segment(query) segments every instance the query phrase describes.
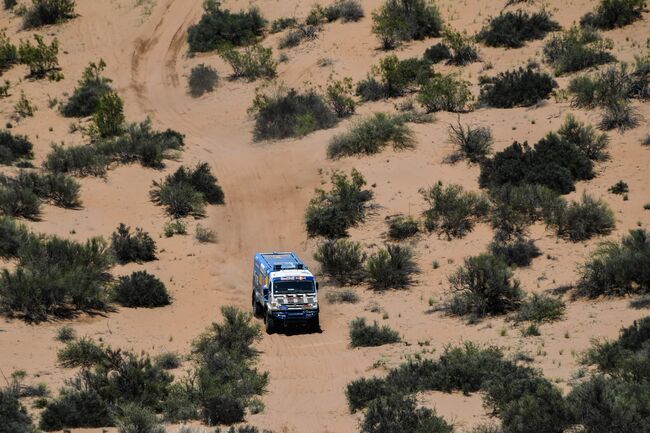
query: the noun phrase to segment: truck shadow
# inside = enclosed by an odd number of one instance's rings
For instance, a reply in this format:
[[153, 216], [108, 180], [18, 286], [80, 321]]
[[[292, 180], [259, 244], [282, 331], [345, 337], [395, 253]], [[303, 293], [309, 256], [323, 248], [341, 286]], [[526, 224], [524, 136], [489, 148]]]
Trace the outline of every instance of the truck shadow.
[[292, 336], [310, 334], [322, 334], [323, 332], [322, 328], [317, 329], [309, 326], [290, 326], [292, 327], [280, 328], [275, 329], [273, 333], [286, 336]]

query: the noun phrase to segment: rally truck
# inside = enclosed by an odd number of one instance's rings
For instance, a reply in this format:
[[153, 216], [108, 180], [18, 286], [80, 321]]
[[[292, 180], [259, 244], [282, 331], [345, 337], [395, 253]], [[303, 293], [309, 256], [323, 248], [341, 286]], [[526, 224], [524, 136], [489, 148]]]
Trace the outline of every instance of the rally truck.
[[305, 265], [293, 252], [273, 252], [269, 253], [257, 253], [254, 258], [252, 290], [252, 304], [254, 316], [263, 317], [267, 333], [272, 333], [277, 328], [297, 324], [307, 325], [316, 330], [320, 330], [319, 323], [318, 285], [312, 274]]

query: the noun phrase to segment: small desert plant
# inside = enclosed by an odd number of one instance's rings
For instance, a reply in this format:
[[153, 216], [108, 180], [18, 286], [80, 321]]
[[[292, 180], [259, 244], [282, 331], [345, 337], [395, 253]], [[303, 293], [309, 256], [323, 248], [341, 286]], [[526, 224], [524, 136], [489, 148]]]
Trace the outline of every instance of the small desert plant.
[[316, 189], [316, 197], [312, 198], [306, 210], [305, 219], [308, 236], [323, 236], [329, 238], [338, 238], [347, 236], [348, 228], [353, 227], [364, 221], [366, 213], [366, 203], [371, 200], [373, 195], [372, 191], [363, 188], [366, 184], [364, 177], [354, 168], [349, 179], [347, 175], [337, 172], [333, 173], [331, 178], [332, 190], [328, 192], [321, 189]]
[[500, 108], [510, 108], [520, 106], [530, 106], [548, 98], [550, 94], [557, 85], [556, 81], [548, 74], [540, 71], [530, 66], [526, 68], [521, 68], [497, 74], [495, 77], [480, 77], [481, 90], [479, 100], [483, 103], [490, 106]]
[[609, 234], [615, 227], [615, 219], [614, 214], [610, 207], [603, 201], [584, 193], [580, 202], [572, 202], [558, 211], [552, 221], [552, 225], [556, 227], [559, 236], [564, 237], [574, 242], [586, 240], [594, 236]]
[[645, 10], [647, 0], [600, 0], [600, 1], [594, 12], [587, 13], [579, 20], [582, 27], [594, 27], [607, 30], [626, 26], [642, 18], [642, 14]]
[[613, 194], [623, 195], [629, 192], [629, 187], [627, 183], [621, 180], [620, 180], [609, 188], [608, 191]]
[[163, 425], [159, 423], [155, 414], [151, 410], [136, 404], [130, 403], [119, 408], [119, 414], [117, 417], [117, 429], [118, 433], [165, 433], [165, 429]]
[[372, 96], [374, 92], [373, 88], [376, 76], [380, 80], [379, 86], [382, 90], [384, 97], [398, 97], [414, 90], [417, 85], [421, 85], [425, 83], [434, 75], [430, 64], [426, 61], [414, 57], [401, 60], [395, 55], [388, 55], [380, 60], [379, 64], [374, 66], [372, 70], [373, 76], [364, 82], [359, 83], [357, 87], [357, 93], [361, 95], [364, 100], [368, 99], [364, 95]]
[[523, 337], [540, 336], [541, 334], [539, 327], [536, 323], [532, 323], [527, 326], [527, 327], [523, 328], [521, 332]]
[[433, 63], [438, 63], [444, 60], [449, 60], [452, 54], [450, 48], [446, 44], [442, 43], [438, 43], [426, 49], [423, 55], [424, 59]]
[[216, 232], [207, 228], [206, 228], [199, 224], [197, 224], [195, 232], [195, 239], [202, 243], [212, 243], [216, 242], [217, 238]]
[[2, 416], [2, 431], [8, 433], [31, 433], [35, 431], [32, 421], [25, 408], [21, 403], [19, 399], [20, 395], [13, 388], [9, 386], [5, 388], [0, 388], [0, 413]]
[[61, 349], [57, 352], [57, 361], [59, 365], [65, 368], [75, 368], [80, 367], [85, 368], [89, 368], [106, 360], [107, 356], [106, 348], [87, 337], [83, 337], [79, 339], [67, 342], [66, 346]]
[[453, 296], [449, 303], [449, 311], [456, 315], [470, 315], [474, 317], [483, 317], [487, 315], [507, 313], [518, 308], [523, 298], [523, 293], [519, 286], [519, 282], [512, 277], [512, 273], [505, 262], [501, 258], [486, 254], [476, 256], [465, 259], [464, 265], [457, 270], [449, 279]]
[[490, 19], [488, 23], [477, 35], [477, 39], [489, 46], [498, 47], [518, 48], [523, 46], [525, 42], [544, 38], [547, 33], [559, 30], [561, 27], [557, 22], [552, 20], [550, 14], [545, 11], [535, 12], [531, 14], [521, 10], [513, 12], [508, 11]]
[[244, 78], [250, 81], [260, 78], [265, 78], [269, 79], [276, 76], [276, 69], [277, 65], [273, 57], [271, 48], [266, 48], [260, 45], [252, 45], [241, 50], [237, 50], [233, 48], [227, 48], [220, 50], [219, 54], [233, 69], [232, 78]]
[[294, 26], [297, 24], [297, 20], [292, 17], [280, 17], [272, 22], [270, 28], [270, 33], [277, 33]]
[[370, 256], [367, 261], [365, 266], [366, 278], [372, 288], [376, 290], [396, 289], [407, 288], [412, 282], [414, 274], [418, 273], [418, 268], [414, 258], [414, 252], [410, 247], [392, 244], [387, 244], [386, 246]]
[[6, 10], [10, 10], [14, 8], [17, 4], [17, 0], [4, 0], [4, 9]]
[[538, 323], [555, 321], [561, 319], [564, 314], [566, 306], [564, 302], [560, 299], [544, 295], [533, 294], [533, 295], [523, 300], [514, 317], [518, 321], [529, 321]]
[[392, 218], [388, 221], [389, 228], [388, 233], [389, 238], [393, 240], [403, 240], [415, 236], [419, 231], [419, 227], [418, 223], [412, 216], [406, 217], [400, 216]]
[[408, 397], [398, 394], [394, 394], [386, 397], [381, 397], [371, 402], [368, 407], [361, 425], [361, 433], [417, 432], [440, 433], [453, 433], [453, 426], [449, 424], [442, 418], [438, 416], [434, 410], [424, 407], [418, 407], [414, 398], [409, 396]]
[[131, 275], [121, 277], [115, 287], [113, 297], [116, 302], [125, 307], [136, 308], [141, 307], [152, 308], [165, 306], [171, 304], [171, 298], [165, 286], [159, 279], [145, 271], [135, 271]]
[[371, 347], [400, 342], [401, 340], [398, 332], [391, 329], [388, 325], [380, 326], [375, 321], [373, 325], [367, 325], [364, 318], [355, 318], [350, 324], [350, 343], [352, 347]]
[[314, 255], [314, 259], [320, 263], [321, 267], [321, 272], [327, 275], [340, 284], [354, 284], [360, 282], [363, 278], [363, 265], [367, 256], [359, 243], [343, 239], [329, 240], [319, 245]]
[[462, 159], [466, 159], [471, 163], [479, 163], [486, 159], [492, 150], [492, 145], [494, 141], [490, 127], [468, 125], [464, 127], [460, 122], [460, 118], [457, 125], [450, 124], [448, 129], [449, 141], [457, 147], [451, 157], [452, 162]]
[[650, 257], [650, 233], [642, 229], [632, 230], [618, 242], [610, 241], [602, 243], [580, 269], [581, 276], [578, 286], [579, 294], [594, 297], [602, 295], [617, 295], [629, 293], [642, 293], [650, 291], [650, 277], [647, 271], [647, 264]]
[[207, 163], [198, 163], [194, 169], [182, 166], [174, 173], [166, 177], [164, 181], [154, 182], [150, 194], [152, 201], [157, 204], [165, 207], [167, 213], [171, 216], [177, 218], [189, 215], [203, 216], [205, 204], [224, 204], [224, 194], [216, 179]]
[[20, 98], [14, 106], [14, 110], [15, 114], [17, 120], [21, 118], [32, 117], [37, 110], [37, 109], [27, 97], [22, 89]]
[[324, 8], [324, 13], [327, 21], [331, 22], [340, 19], [344, 22], [356, 22], [364, 17], [364, 12], [359, 0], [336, 0], [334, 3]]
[[33, 45], [28, 41], [21, 41], [18, 52], [21, 63], [26, 64], [30, 70], [30, 76], [36, 78], [43, 78], [48, 74], [58, 69], [58, 41], [55, 37], [49, 45], [46, 44], [42, 36], [35, 34], [34, 37], [37, 45]]
[[578, 71], [586, 68], [611, 62], [615, 60], [614, 56], [608, 51], [612, 49], [612, 42], [607, 39], [603, 39], [600, 34], [596, 30], [589, 28], [580, 28], [575, 26], [559, 34], [552, 37], [544, 46], [543, 52], [545, 61], [553, 67], [557, 75]]
[[49, 402], [42, 414], [39, 426], [43, 431], [49, 431], [60, 430], [64, 428], [89, 427], [101, 427], [115, 424], [109, 406], [96, 391], [90, 390], [84, 390], [68, 389], [62, 391], [58, 398]]
[[254, 8], [244, 11], [233, 13], [220, 7], [220, 2], [214, 1], [209, 1], [204, 3], [204, 13], [199, 22], [188, 29], [188, 40], [190, 52], [208, 52], [228, 45], [239, 46], [245, 45], [255, 41], [262, 35], [266, 22], [260, 13], [258, 9]]
[[370, 75], [369, 74], [367, 78], [357, 83], [355, 93], [360, 97], [362, 101], [376, 101], [382, 99], [386, 97], [386, 90], [383, 84], [377, 80], [374, 76]]
[[510, 266], [529, 266], [533, 259], [541, 255], [541, 252], [535, 244], [533, 240], [524, 238], [520, 236], [516, 236], [514, 239], [508, 240], [503, 240], [499, 239], [492, 242], [489, 247], [491, 254], [500, 257]]
[[122, 134], [125, 119], [123, 111], [123, 102], [117, 93], [110, 91], [101, 95], [98, 102], [96, 110], [93, 115], [93, 121], [101, 138], [113, 137]]
[[330, 128], [338, 122], [338, 116], [329, 106], [323, 97], [311, 89], [304, 93], [300, 93], [294, 89], [280, 89], [272, 94], [257, 94], [252, 106], [249, 110], [255, 117], [254, 140], [277, 139], [306, 135], [316, 130]]
[[33, 145], [27, 137], [22, 135], [14, 135], [10, 132], [6, 130], [0, 132], [0, 164], [9, 165], [13, 164], [15, 161], [23, 159], [27, 160], [33, 158]]
[[187, 234], [187, 229], [185, 224], [181, 219], [176, 219], [165, 224], [164, 231], [164, 237], [171, 237], [177, 234], [181, 234], [182, 235]]
[[63, 147], [65, 146], [53, 144], [52, 150], [47, 156], [43, 164], [46, 170], [56, 173], [72, 173], [80, 176], [95, 175], [95, 176], [102, 175], [106, 170], [107, 161], [104, 155], [99, 154], [94, 146], [88, 145]]
[[558, 135], [564, 140], [577, 146], [584, 154], [588, 158], [594, 161], [601, 161], [606, 160], [608, 156], [606, 150], [609, 140], [607, 135], [598, 133], [593, 126], [585, 124], [579, 121], [570, 113], [566, 118], [565, 122], [558, 131]]
[[420, 190], [429, 208], [423, 212], [425, 228], [430, 231], [435, 231], [446, 235], [449, 240], [455, 237], [462, 237], [472, 230], [475, 224], [485, 218], [489, 211], [489, 202], [484, 195], [473, 192], [465, 192], [461, 186], [453, 184], [446, 187], [439, 181], [432, 188]]
[[353, 290], [347, 289], [332, 291], [328, 291], [325, 296], [328, 302], [333, 303], [356, 303], [359, 301], [359, 297]]
[[130, 228], [121, 223], [111, 237], [111, 246], [118, 261], [123, 264], [125, 263], [151, 261], [156, 259], [156, 246], [155, 242], [148, 233], [144, 232], [141, 228], [137, 228], [133, 234], [130, 232]]
[[373, 24], [372, 31], [380, 39], [383, 49], [393, 49], [397, 43], [402, 41], [419, 40], [429, 37], [439, 36], [443, 27], [442, 19], [438, 7], [430, 0], [386, 0], [380, 8], [372, 14]]
[[464, 112], [468, 110], [468, 105], [472, 100], [472, 96], [468, 82], [459, 78], [452, 74], [436, 74], [423, 85], [417, 96], [418, 102], [429, 112], [445, 111], [454, 112]]
[[101, 75], [106, 66], [105, 61], [101, 60], [97, 63], [91, 62], [85, 70], [74, 91], [66, 103], [61, 106], [61, 113], [66, 117], [82, 117], [94, 114], [98, 107], [100, 99], [103, 95], [111, 91], [110, 84], [111, 80]]
[[348, 77], [341, 80], [333, 80], [328, 82], [326, 90], [326, 96], [329, 103], [339, 118], [342, 118], [350, 116], [355, 113], [356, 104], [354, 100], [351, 96], [352, 94], [352, 79]]
[[412, 131], [405, 123], [404, 116], [396, 116], [383, 113], [375, 113], [375, 114], [352, 125], [347, 133], [335, 136], [331, 139], [327, 152], [329, 158], [336, 159], [344, 156], [359, 155], [369, 155], [377, 153], [390, 144], [397, 150], [413, 148], [415, 140]]
[[191, 69], [191, 71], [188, 80], [189, 93], [194, 97], [200, 97], [205, 93], [212, 92], [218, 80], [218, 75], [215, 69], [208, 65], [200, 64]]
[[64, 325], [57, 330], [56, 339], [58, 341], [65, 343], [76, 339], [76, 331], [72, 326], [68, 325]]
[[75, 14], [75, 0], [32, 0], [32, 6], [28, 8], [24, 17], [23, 26], [25, 29], [35, 28], [47, 25], [56, 24], [74, 18]]
[[626, 130], [635, 128], [640, 123], [640, 116], [629, 102], [621, 99], [613, 102], [605, 106], [599, 126], [599, 128], [606, 131], [614, 129], [618, 129], [621, 133]]
[[155, 364], [159, 367], [166, 370], [172, 370], [180, 367], [182, 360], [181, 356], [177, 352], [172, 352], [166, 351], [168, 352], [163, 352], [156, 356], [154, 359]]
[[10, 68], [19, 61], [18, 54], [18, 49], [11, 41], [7, 36], [5, 30], [0, 30], [0, 72], [4, 72]]
[[296, 47], [305, 40], [312, 40], [318, 37], [319, 27], [318, 25], [313, 25], [308, 23], [304, 25], [300, 24], [293, 28], [280, 39], [277, 47], [281, 49]]
[[[448, 59], [450, 64], [462, 66], [475, 62], [479, 60], [479, 55], [478, 50], [474, 44], [473, 40], [465, 34], [455, 31], [450, 28], [445, 28], [443, 31], [443, 42], [449, 50], [449, 55]], [[431, 51], [428, 55], [432, 55]]]

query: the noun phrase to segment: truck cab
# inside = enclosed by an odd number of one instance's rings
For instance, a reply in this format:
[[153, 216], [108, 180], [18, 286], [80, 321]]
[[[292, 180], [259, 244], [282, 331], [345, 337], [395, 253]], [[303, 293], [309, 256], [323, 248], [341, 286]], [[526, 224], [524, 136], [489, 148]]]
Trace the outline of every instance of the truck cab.
[[305, 324], [319, 330], [319, 322], [318, 285], [313, 275], [299, 258], [292, 252], [272, 252], [270, 253], [257, 253], [254, 257], [252, 291], [252, 308], [255, 316], [264, 318], [267, 333], [272, 333], [277, 327], [284, 327], [294, 324]]

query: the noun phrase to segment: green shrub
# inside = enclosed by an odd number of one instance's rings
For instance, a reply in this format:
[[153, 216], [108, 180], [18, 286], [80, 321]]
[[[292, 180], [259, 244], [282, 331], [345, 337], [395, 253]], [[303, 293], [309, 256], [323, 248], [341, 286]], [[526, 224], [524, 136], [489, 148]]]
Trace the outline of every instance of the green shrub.
[[141, 262], [156, 260], [156, 246], [155, 242], [148, 233], [144, 232], [141, 228], [136, 228], [135, 233], [131, 235], [130, 228], [121, 223], [111, 237], [111, 247], [118, 261], [123, 264], [133, 262]]
[[93, 115], [97, 110], [101, 97], [111, 91], [111, 79], [101, 76], [106, 66], [105, 61], [101, 60], [97, 63], [91, 62], [85, 70], [74, 91], [66, 103], [61, 106], [61, 113], [66, 117], [83, 117]]
[[512, 273], [505, 262], [500, 258], [485, 253], [477, 256], [466, 258], [463, 266], [458, 269], [449, 279], [453, 296], [449, 304], [449, 311], [456, 315], [470, 315], [476, 317], [482, 317], [489, 315], [503, 314], [518, 308], [523, 298], [523, 293], [519, 286], [519, 282], [512, 277]]
[[354, 99], [352, 99], [352, 81], [349, 77], [342, 80], [335, 80], [328, 82], [326, 90], [326, 95], [328, 102], [339, 118], [348, 117], [355, 113], [356, 105]]
[[155, 414], [148, 409], [135, 404], [127, 404], [119, 408], [120, 413], [117, 417], [117, 429], [118, 433], [165, 433], [165, 427], [159, 423]]
[[215, 323], [193, 343], [192, 356], [196, 364], [196, 392], [202, 419], [207, 424], [230, 424], [243, 421], [245, 409], [253, 396], [260, 395], [264, 392], [268, 382], [268, 373], [260, 373], [255, 367], [259, 353], [252, 345], [261, 339], [261, 331], [259, 325], [251, 323], [252, 316], [233, 307], [222, 307], [223, 323]]
[[103, 363], [107, 358], [107, 353], [104, 346], [96, 343], [91, 339], [87, 337], [82, 337], [80, 339], [68, 342], [65, 346], [57, 352], [57, 361], [59, 365], [65, 368], [75, 368], [79, 367], [86, 368], [90, 368], [96, 364]]
[[[463, 33], [457, 32], [450, 28], [445, 28], [443, 31], [443, 42], [449, 50], [449, 63], [458, 66], [463, 66], [475, 62], [479, 60], [479, 55], [478, 50], [474, 44], [472, 39]], [[429, 55], [434, 54], [430, 52]]]
[[188, 40], [190, 52], [208, 52], [229, 45], [239, 46], [249, 44], [262, 36], [266, 21], [255, 7], [248, 10], [235, 13], [220, 8], [220, 3], [216, 1], [206, 1], [204, 5], [204, 13], [199, 22], [188, 29]]
[[0, 216], [0, 256], [4, 259], [17, 258], [20, 246], [29, 241], [32, 235], [24, 225], [18, 224], [11, 218]]
[[0, 164], [7, 165], [12, 165], [15, 161], [23, 159], [33, 159], [33, 145], [29, 139], [22, 135], [13, 135], [8, 130], [0, 131]]
[[361, 433], [368, 433], [418, 432], [437, 433], [453, 433], [453, 426], [449, 424], [442, 418], [436, 415], [435, 411], [424, 407], [418, 408], [414, 398], [395, 395], [386, 397], [382, 397], [374, 401], [370, 404], [361, 424]]
[[10, 180], [3, 178], [4, 185], [0, 184], [0, 214], [13, 217], [21, 217], [34, 220], [38, 219], [40, 212], [40, 201], [37, 195], [30, 189], [21, 187], [16, 185]]
[[208, 65], [200, 64], [192, 68], [188, 81], [189, 92], [192, 97], [199, 97], [206, 93], [213, 91], [218, 80], [218, 75], [215, 69]]
[[332, 190], [327, 192], [321, 189], [316, 189], [316, 196], [310, 200], [305, 216], [306, 229], [309, 236], [323, 236], [329, 238], [337, 238], [346, 237], [348, 229], [357, 225], [365, 220], [366, 210], [366, 203], [372, 199], [373, 195], [372, 191], [363, 188], [366, 184], [365, 178], [354, 168], [349, 179], [346, 174], [335, 172], [331, 176]]
[[44, 168], [49, 171], [56, 173], [68, 173], [82, 176], [93, 175], [98, 176], [104, 174], [108, 163], [105, 156], [98, 153], [96, 147], [92, 145], [87, 145], [71, 146], [65, 147], [60, 145], [52, 144], [52, 150], [47, 156], [43, 164]]
[[313, 258], [320, 263], [321, 271], [341, 285], [350, 284], [355, 284], [363, 280], [363, 265], [367, 255], [363, 251], [360, 243], [355, 242], [344, 239], [339, 239], [335, 240], [328, 240], [318, 246]]
[[246, 47], [241, 50], [230, 48], [220, 50], [219, 55], [232, 67], [233, 71], [232, 78], [245, 78], [252, 81], [258, 78], [265, 78], [269, 79], [276, 76], [276, 69], [277, 65], [273, 57], [271, 48], [265, 48], [258, 44]]
[[376, 78], [369, 74], [366, 79], [359, 82], [356, 87], [355, 93], [359, 96], [362, 101], [376, 101], [382, 99], [386, 97], [386, 91], [383, 84], [379, 82]]
[[[418, 59], [414, 57], [401, 60], [394, 55], [390, 55], [381, 59], [378, 65], [373, 67], [373, 75], [379, 78], [380, 82], [379, 85], [383, 92], [383, 97], [394, 97], [401, 96], [408, 92], [413, 91], [416, 85], [421, 85], [425, 83], [434, 75], [431, 66], [427, 61]], [[367, 82], [363, 84], [360, 83], [361, 89], [357, 88], [357, 92], [364, 98], [364, 93], [368, 93], [372, 96], [374, 83]]]
[[452, 56], [450, 48], [444, 43], [438, 43], [426, 49], [423, 55], [424, 59], [432, 63], [438, 63], [444, 60], [449, 60]]
[[608, 135], [597, 133], [594, 127], [590, 125], [586, 125], [578, 120], [570, 113], [566, 118], [565, 122], [558, 131], [558, 135], [566, 141], [575, 145], [588, 158], [594, 161], [602, 161], [607, 159], [608, 155], [606, 151], [609, 141]]
[[401, 116], [390, 115], [385, 113], [375, 113], [370, 117], [368, 117], [353, 124], [346, 133], [334, 136], [330, 141], [327, 152], [330, 159], [337, 159], [344, 156], [361, 155], [371, 155], [379, 152], [388, 145], [392, 143], [393, 149], [398, 150], [413, 148], [415, 141], [413, 132], [405, 123], [405, 118]]
[[597, 235], [605, 235], [610, 233], [615, 227], [615, 219], [614, 214], [610, 207], [603, 201], [599, 199], [598, 200], [584, 193], [580, 202], [572, 202], [561, 209], [555, 216], [551, 223], [556, 227], [559, 236], [564, 237], [574, 242], [586, 240]]
[[491, 254], [499, 257], [503, 260], [510, 266], [516, 266], [520, 267], [529, 266], [533, 259], [540, 256], [541, 252], [535, 244], [533, 240], [520, 237], [515, 237], [515, 239], [507, 241], [501, 240], [495, 240], [490, 244], [489, 249]]
[[5, 388], [0, 388], [0, 416], [2, 420], [2, 426], [0, 431], [4, 433], [31, 433], [35, 432], [34, 426], [32, 425], [32, 421], [26, 410], [19, 400], [17, 393], [9, 387]]
[[9, 10], [13, 9], [16, 5], [17, 4], [17, 0], [4, 0], [4, 6], [5, 10]]
[[41, 415], [39, 427], [45, 431], [49, 431], [60, 430], [64, 428], [94, 428], [112, 426], [113, 422], [109, 407], [99, 394], [92, 390], [84, 390], [70, 389], [62, 391], [59, 397], [49, 402]]
[[608, 191], [613, 194], [623, 195], [629, 192], [629, 187], [627, 183], [621, 180], [620, 180], [609, 188]]
[[561, 319], [564, 314], [566, 306], [564, 302], [560, 299], [544, 295], [533, 294], [532, 296], [524, 300], [521, 304], [515, 315], [515, 320], [519, 321], [544, 322], [549, 322]]
[[562, 28], [556, 21], [552, 20], [550, 14], [546, 11], [535, 12], [531, 14], [522, 10], [518, 10], [514, 12], [509, 11], [500, 13], [497, 17], [492, 17], [477, 35], [477, 39], [489, 46], [496, 47], [521, 48], [528, 41], [542, 39], [550, 32], [556, 31]]
[[364, 318], [355, 318], [350, 324], [350, 330], [349, 330], [351, 346], [354, 347], [369, 347], [378, 346], [400, 342], [401, 340], [398, 332], [392, 329], [387, 325], [379, 326], [375, 320], [374, 325], [367, 325]]
[[305, 40], [312, 40], [317, 38], [320, 28], [316, 25], [312, 25], [308, 24], [299, 24], [288, 32], [282, 37], [279, 39], [278, 48], [283, 49], [296, 47]]
[[149, 308], [153, 308], [165, 306], [171, 304], [171, 298], [165, 286], [159, 279], [145, 271], [135, 271], [131, 275], [121, 277], [113, 290], [113, 297], [116, 302], [125, 307], [136, 308], [142, 307]]
[[606, 131], [614, 129], [618, 129], [621, 133], [626, 130], [635, 128], [639, 124], [641, 119], [639, 115], [629, 102], [622, 100], [618, 100], [606, 106], [599, 124], [599, 128]]
[[281, 89], [274, 94], [268, 95], [258, 94], [255, 99], [253, 105], [249, 110], [255, 117], [254, 140], [279, 139], [290, 137], [303, 136], [317, 130], [330, 128], [338, 122], [338, 117], [322, 97], [313, 90], [309, 90], [305, 93], [300, 93], [294, 89], [287, 90]]
[[20, 216], [33, 219], [39, 217], [41, 201], [48, 201], [57, 206], [68, 208], [76, 208], [80, 206], [79, 193], [80, 186], [76, 181], [62, 174], [41, 174], [34, 172], [27, 172], [21, 170], [15, 178], [0, 175], [0, 212], [12, 216]]
[[465, 192], [461, 186], [453, 184], [446, 187], [439, 181], [433, 187], [420, 191], [429, 207], [423, 212], [425, 228], [430, 231], [436, 231], [441, 234], [445, 234], [449, 240], [455, 237], [462, 237], [472, 230], [475, 224], [487, 216], [489, 209], [489, 202], [484, 195], [473, 192]]
[[171, 216], [177, 218], [189, 215], [203, 216], [205, 204], [223, 204], [225, 199], [223, 191], [212, 174], [209, 165], [205, 163], [198, 163], [194, 169], [182, 166], [174, 173], [166, 177], [164, 181], [154, 182], [150, 194], [152, 201], [160, 206], [164, 206], [167, 213]]
[[72, 326], [68, 325], [64, 325], [58, 329], [55, 339], [60, 342], [66, 343], [76, 339], [76, 331]]
[[349, 303], [353, 304], [359, 302], [359, 297], [353, 290], [345, 289], [346, 290], [332, 291], [328, 291], [325, 296], [325, 297], [329, 303]]
[[389, 238], [393, 240], [403, 240], [415, 236], [419, 231], [419, 227], [418, 223], [412, 216], [406, 217], [400, 216], [392, 218], [388, 221], [389, 228], [388, 233]]
[[358, 0], [336, 0], [335, 2], [325, 8], [324, 10], [327, 21], [332, 22], [340, 19], [344, 22], [356, 22], [364, 17], [364, 12], [362, 7]]
[[15, 64], [19, 62], [18, 54], [18, 50], [17, 48], [6, 35], [6, 30], [0, 30], [0, 72], [5, 72]]
[[198, 224], [195, 231], [195, 239], [201, 243], [213, 243], [217, 241], [217, 235], [215, 231], [209, 229], [202, 226]]
[[556, 75], [578, 71], [591, 67], [615, 61], [614, 57], [609, 51], [613, 46], [611, 41], [607, 39], [603, 39], [599, 33], [593, 29], [589, 28], [581, 28], [575, 26], [559, 34], [554, 36], [544, 45], [543, 52], [545, 61], [553, 67]]
[[162, 352], [154, 358], [154, 361], [156, 366], [166, 370], [171, 370], [179, 368], [181, 365], [182, 360], [179, 354], [175, 352]]
[[37, 44], [32, 46], [31, 42], [21, 40], [18, 52], [19, 57], [21, 62], [29, 67], [31, 77], [38, 78], [42, 78], [58, 69], [58, 41], [55, 37], [49, 45], [45, 43], [42, 36], [35, 34], [34, 38]]
[[497, 74], [495, 77], [487, 77], [483, 76], [479, 78], [481, 89], [479, 98], [480, 102], [493, 107], [500, 108], [510, 108], [520, 106], [524, 107], [531, 106], [539, 102], [548, 98], [553, 89], [557, 87], [556, 81], [548, 74], [540, 71], [530, 66], [526, 68], [521, 68]]
[[506, 432], [519, 433], [537, 432], [542, 433], [563, 433], [570, 422], [571, 416], [559, 390], [549, 384], [544, 386], [540, 386], [532, 392], [525, 394], [508, 404], [501, 413], [502, 427]]
[[297, 24], [297, 20], [292, 17], [280, 17], [272, 22], [270, 29], [270, 33], [277, 33], [294, 26]]
[[423, 85], [417, 96], [418, 102], [429, 112], [445, 111], [454, 112], [464, 112], [468, 110], [468, 105], [472, 100], [472, 96], [468, 82], [459, 78], [452, 74], [437, 74]]
[[578, 286], [578, 293], [586, 296], [595, 297], [602, 295], [620, 295], [628, 293], [642, 293], [650, 291], [650, 275], [646, 265], [650, 257], [650, 233], [642, 229], [637, 229], [631, 231], [618, 242], [610, 241], [601, 244], [581, 268]]
[[494, 141], [490, 127], [468, 125], [464, 128], [459, 119], [457, 126], [450, 124], [448, 129], [449, 141], [456, 146], [455, 152], [451, 156], [451, 161], [455, 162], [461, 159], [466, 159], [471, 163], [479, 163], [485, 160], [491, 152]]
[[371, 288], [379, 290], [407, 288], [412, 283], [414, 274], [419, 272], [417, 265], [414, 259], [414, 252], [410, 247], [388, 244], [384, 247], [369, 257], [365, 265], [366, 278]]
[[75, 17], [75, 0], [32, 0], [32, 6], [27, 11], [24, 17], [23, 26], [26, 29], [41, 27], [46, 25], [57, 24], [68, 20]]
[[600, 1], [594, 12], [588, 13], [580, 19], [581, 26], [588, 27], [594, 27], [607, 30], [626, 26], [638, 20], [642, 19], [642, 13], [646, 10], [647, 0], [600, 0]]
[[165, 224], [164, 229], [164, 237], [171, 237], [177, 234], [183, 235], [187, 234], [187, 229], [185, 224], [181, 219], [176, 219]]
[[442, 19], [438, 8], [433, 1], [426, 0], [386, 0], [379, 9], [372, 14], [373, 23], [372, 31], [379, 38], [384, 49], [393, 49], [397, 43], [402, 41], [421, 40], [427, 37], [436, 37], [440, 35], [443, 27]]
[[123, 102], [117, 93], [110, 91], [100, 95], [97, 107], [93, 115], [93, 121], [101, 138], [105, 138], [120, 135], [123, 130], [124, 121], [123, 106]]
[[[647, 98], [645, 89], [648, 85], [648, 72], [630, 72], [627, 66], [624, 64], [617, 68], [613, 66], [607, 68], [593, 75], [585, 75], [577, 77], [571, 80], [568, 89], [572, 95], [572, 104], [577, 107], [591, 108], [598, 107], [605, 108], [626, 101], [631, 98], [637, 98], [642, 99]], [[641, 65], [637, 62], [637, 68], [646, 68]]]

